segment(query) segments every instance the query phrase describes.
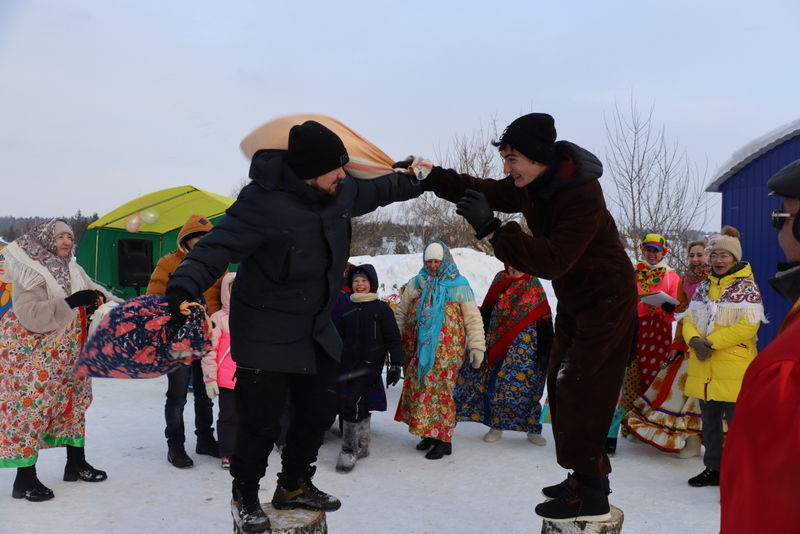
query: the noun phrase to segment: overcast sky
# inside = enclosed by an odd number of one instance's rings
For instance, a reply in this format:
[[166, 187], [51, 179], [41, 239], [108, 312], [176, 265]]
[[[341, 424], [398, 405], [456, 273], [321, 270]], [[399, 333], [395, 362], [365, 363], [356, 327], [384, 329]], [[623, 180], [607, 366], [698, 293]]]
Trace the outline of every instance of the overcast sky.
[[318, 112], [340, 119], [398, 159], [410, 153], [440, 155], [455, 136], [469, 134], [496, 119], [501, 128], [522, 113], [542, 110], [555, 116], [559, 137], [581, 144], [605, 160], [605, 122], [617, 102], [626, 105], [632, 93], [643, 108], [655, 105], [655, 120], [702, 168], [708, 163], [708, 179], [739, 147], [775, 128], [800, 117], [800, 73], [798, 69], [800, 1], [676, 1], [441, 1], [302, 2], [167, 0], [0, 0], [0, 215], [71, 215], [77, 210], [104, 213], [137, 196], [163, 188], [187, 184], [229, 195], [247, 174], [248, 163], [237, 146], [244, 136], [265, 121], [289, 113]]

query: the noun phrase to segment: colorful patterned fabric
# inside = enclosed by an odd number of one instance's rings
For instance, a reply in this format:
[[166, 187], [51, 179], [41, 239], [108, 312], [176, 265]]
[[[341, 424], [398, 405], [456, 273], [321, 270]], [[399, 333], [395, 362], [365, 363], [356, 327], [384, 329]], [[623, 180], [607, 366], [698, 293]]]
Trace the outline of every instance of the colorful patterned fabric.
[[403, 336], [403, 344], [406, 357], [403, 388], [395, 416], [395, 420], [406, 423], [409, 427], [409, 432], [417, 436], [434, 438], [447, 442], [452, 441], [453, 428], [456, 422], [456, 407], [452, 396], [458, 374], [464, 360], [466, 340], [466, 332], [460, 302], [448, 302], [444, 304], [442, 325], [438, 334], [439, 342], [436, 346], [436, 352], [432, 367], [425, 376], [424, 380], [420, 379], [417, 369], [419, 364], [417, 348], [416, 309], [420, 304], [420, 300], [417, 296], [411, 303], [405, 325], [399, 325]]
[[669, 346], [672, 340], [672, 323], [667, 323], [654, 316], [639, 318], [638, 338], [636, 356], [639, 362], [639, 369], [642, 378], [641, 383], [642, 390], [638, 392], [637, 397], [643, 393], [650, 385], [665, 363], [669, 354]]
[[85, 328], [85, 314], [76, 314], [74, 321], [63, 329], [45, 334], [33, 333], [22, 327], [13, 311], [8, 311], [0, 320], [0, 467], [24, 467], [36, 464], [39, 449], [67, 445], [83, 447], [84, 443], [85, 412], [91, 403], [91, 378], [76, 376], [73, 372], [80, 349], [80, 337]]
[[537, 325], [533, 323], [521, 332], [508, 349], [504, 358], [495, 366], [482, 365], [479, 369], [475, 369], [466, 361], [460, 371], [453, 395], [456, 406], [458, 421], [480, 422], [494, 429], [520, 431], [528, 433], [541, 434], [541, 407], [540, 402], [545, 384], [546, 370], [544, 363], [538, 355]]
[[646, 392], [634, 402], [634, 408], [626, 416], [627, 428], [640, 439], [664, 451], [679, 452], [685, 445], [686, 439], [689, 435], [702, 433], [701, 410], [697, 399], [688, 397], [683, 393], [687, 375], [687, 360], [683, 356], [661, 370]]
[[482, 310], [488, 311], [489, 321], [485, 326], [487, 331], [488, 363], [493, 367], [504, 359], [511, 345], [515, 342], [522, 331], [539, 319], [551, 313], [545, 292], [538, 278], [526, 274], [518, 278], [510, 277], [506, 271], [500, 271], [495, 277], [481, 307]]
[[11, 284], [5, 281], [4, 282], [5, 261], [2, 255], [2, 250], [6, 246], [0, 242], [0, 318], [4, 315], [6, 311], [10, 310], [12, 305], [12, 291]]
[[474, 295], [466, 278], [460, 275], [447, 245], [440, 241], [434, 241], [442, 246], [444, 255], [436, 275], [432, 276], [424, 265], [413, 280], [413, 287], [421, 291], [419, 302], [423, 304], [416, 308], [417, 349], [416, 353], [419, 359], [419, 363], [417, 367], [418, 377], [421, 381], [434, 364], [434, 360], [440, 339], [439, 335], [444, 317], [444, 309], [445, 303], [453, 302], [474, 301]]
[[14, 241], [30, 259], [43, 265], [51, 274], [68, 295], [72, 293], [71, 288], [69, 264], [73, 255], [72, 251], [66, 258], [60, 257], [55, 247], [56, 223], [61, 221], [64, 225], [68, 224], [62, 219], [53, 219], [36, 225], [25, 234], [21, 236]]
[[191, 313], [180, 327], [168, 324], [171, 317], [165, 296], [146, 295], [131, 299], [112, 310], [103, 320], [81, 354], [76, 373], [82, 376], [91, 376], [121, 378], [151, 378], [165, 374], [180, 366], [190, 365], [193, 359], [199, 359], [212, 349], [210, 325], [201, 306], [190, 306]]

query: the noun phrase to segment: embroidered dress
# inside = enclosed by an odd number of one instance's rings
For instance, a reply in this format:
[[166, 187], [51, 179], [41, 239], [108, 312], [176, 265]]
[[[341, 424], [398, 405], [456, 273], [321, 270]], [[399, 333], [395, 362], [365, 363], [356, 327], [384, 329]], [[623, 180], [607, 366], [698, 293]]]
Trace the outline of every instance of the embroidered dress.
[[484, 317], [488, 316], [487, 333], [488, 361], [477, 370], [468, 363], [464, 364], [459, 374], [454, 393], [458, 420], [480, 422], [495, 429], [541, 434], [541, 399], [545, 383], [548, 349], [539, 344], [539, 326], [552, 329], [549, 318], [550, 311], [543, 288], [536, 277], [525, 275], [515, 279], [502, 272], [497, 274], [482, 306]]
[[[625, 417], [628, 429], [641, 440], [665, 451], [677, 452], [683, 449], [689, 435], [702, 433], [701, 411], [698, 400], [685, 394], [685, 385], [687, 377], [687, 357], [679, 353], [678, 357], [661, 370], [643, 395], [634, 401], [632, 410]], [[709, 268], [704, 264], [697, 272], [689, 272], [681, 280], [680, 305], [676, 311], [683, 312], [700, 284], [707, 279]], [[685, 352], [685, 345], [682, 339], [676, 339], [670, 348]], [[678, 333], [682, 330], [679, 323]]]

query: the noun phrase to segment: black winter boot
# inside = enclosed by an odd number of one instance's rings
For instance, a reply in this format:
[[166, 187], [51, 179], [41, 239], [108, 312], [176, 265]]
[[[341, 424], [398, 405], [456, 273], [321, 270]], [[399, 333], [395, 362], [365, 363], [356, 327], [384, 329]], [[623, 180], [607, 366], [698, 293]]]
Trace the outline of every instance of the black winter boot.
[[541, 491], [543, 496], [549, 499], [554, 499], [556, 498], [569, 487], [570, 479], [574, 478], [574, 474], [570, 472], [565, 480], [557, 484], [545, 487]]
[[208, 455], [216, 458], [220, 457], [219, 449], [217, 440], [212, 436], [206, 437], [198, 437], [196, 445], [196, 453], [202, 455]]
[[434, 445], [436, 441], [434, 438], [428, 437], [424, 437], [416, 446], [416, 450], [422, 451], [430, 449]]
[[558, 495], [554, 498], [536, 506], [535, 511], [537, 515], [553, 522], [592, 521], [604, 521], [610, 518], [610, 508], [608, 500], [608, 490], [599, 489], [580, 482], [577, 476], [571, 476], [565, 481], [566, 484]]
[[439, 440], [434, 440], [433, 448], [424, 456], [428, 459], [434, 460], [441, 459], [443, 456], [452, 454], [452, 445], [450, 442], [446, 442]]
[[174, 466], [181, 469], [188, 468], [193, 466], [193, 461], [187, 454], [184, 448], [182, 447], [180, 448], [170, 449], [168, 452], [168, 461]]
[[698, 475], [689, 479], [688, 484], [693, 487], [718, 486], [720, 485], [720, 472], [706, 467], [705, 470]]
[[264, 532], [271, 533], [271, 524], [269, 519], [265, 514], [260, 504], [258, 497], [258, 492], [259, 486], [256, 484], [244, 484], [234, 481], [232, 493], [231, 510], [234, 522], [234, 529], [236, 532], [251, 533], [260, 533]]
[[24, 498], [32, 502], [40, 502], [54, 498], [54, 493], [40, 482], [36, 474], [35, 465], [26, 467], [18, 468], [12, 491], [12, 497], [16, 499]]
[[63, 481], [77, 481], [78, 479], [89, 482], [97, 482], [104, 481], [108, 478], [106, 472], [93, 468], [85, 459], [84, 447], [79, 447], [67, 446], [67, 462], [65, 468]]
[[286, 478], [282, 473], [278, 475], [278, 483], [272, 499], [272, 506], [279, 510], [301, 508], [312, 510], [335, 511], [341, 507], [341, 502], [335, 497], [320, 490], [314, 486], [311, 480], [317, 468], [309, 466], [307, 476], [297, 479]]

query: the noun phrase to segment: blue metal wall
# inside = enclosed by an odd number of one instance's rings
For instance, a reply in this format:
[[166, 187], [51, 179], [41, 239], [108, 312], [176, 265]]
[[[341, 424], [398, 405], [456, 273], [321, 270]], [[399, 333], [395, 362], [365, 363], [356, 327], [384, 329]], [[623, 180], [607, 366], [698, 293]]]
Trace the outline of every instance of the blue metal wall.
[[785, 261], [785, 257], [777, 242], [777, 232], [770, 225], [770, 211], [780, 208], [781, 198], [767, 196], [769, 191], [766, 187], [767, 180], [776, 172], [789, 163], [800, 158], [800, 135], [771, 149], [751, 162], [719, 187], [722, 197], [722, 223], [736, 227], [742, 233], [741, 240], [744, 260], [750, 262], [764, 299], [766, 314], [771, 323], [761, 326], [758, 335], [758, 346], [760, 350], [775, 337], [781, 321], [788, 310], [790, 304], [769, 287], [768, 280], [775, 274], [777, 262]]

